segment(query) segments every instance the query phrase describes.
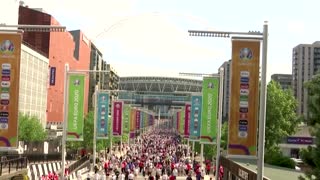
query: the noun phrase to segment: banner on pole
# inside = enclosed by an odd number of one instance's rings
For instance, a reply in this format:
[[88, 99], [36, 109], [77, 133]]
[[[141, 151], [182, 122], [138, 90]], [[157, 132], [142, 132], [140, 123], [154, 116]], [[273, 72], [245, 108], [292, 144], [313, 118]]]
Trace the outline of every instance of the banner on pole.
[[176, 124], [177, 124], [176, 128], [177, 132], [180, 132], [180, 121], [181, 111], [178, 111], [177, 113], [176, 120]]
[[83, 74], [69, 74], [68, 77], [68, 115], [67, 136], [67, 140], [70, 141], [82, 141], [83, 139], [84, 116], [84, 95], [85, 79], [85, 75]]
[[124, 134], [128, 134], [130, 131], [130, 119], [131, 115], [130, 111], [131, 109], [130, 105], [126, 104], [124, 105], [123, 118], [123, 132]]
[[0, 33], [0, 43], [1, 81], [1, 92], [0, 125], [0, 149], [14, 149], [18, 147], [18, 115], [19, 111], [18, 107], [19, 103], [19, 93], [20, 71], [21, 45], [22, 41], [22, 35], [17, 33]]
[[190, 124], [191, 108], [191, 104], [187, 103], [185, 106], [185, 115], [184, 122], [185, 120], [184, 127], [184, 136], [185, 138], [189, 138], [190, 134]]
[[97, 139], [108, 139], [108, 123], [109, 105], [109, 94], [105, 92], [98, 92], [97, 97], [98, 98], [97, 103], [97, 129]]
[[180, 116], [179, 123], [180, 121], [179, 130], [180, 135], [184, 135], [184, 130], [185, 126], [184, 128], [185, 120], [185, 107], [183, 107], [181, 113], [180, 112]]
[[190, 139], [195, 140], [199, 140], [200, 136], [201, 125], [201, 121], [202, 103], [202, 96], [198, 95], [200, 96], [193, 95], [191, 98], [191, 112], [190, 129]]
[[257, 126], [259, 99], [259, 69], [260, 47], [260, 41], [256, 40], [252, 40], [234, 39], [232, 42], [232, 63], [231, 70], [232, 74], [231, 78], [230, 109], [229, 117], [228, 154], [231, 155], [257, 156]]
[[122, 118], [123, 105], [123, 101], [114, 101], [113, 104], [113, 119], [112, 123], [113, 129], [112, 127], [113, 132], [113, 136], [121, 136], [122, 134], [122, 120], [123, 116]]
[[140, 128], [140, 117], [141, 113], [140, 115], [141, 112], [138, 110], [136, 110], [136, 118], [135, 116], [136, 124], [136, 130], [138, 130], [139, 132]]
[[218, 102], [219, 82], [219, 78], [215, 77], [204, 77], [203, 81], [202, 92], [202, 113], [200, 137], [200, 142], [204, 144], [212, 144], [216, 143], [217, 130], [218, 114]]

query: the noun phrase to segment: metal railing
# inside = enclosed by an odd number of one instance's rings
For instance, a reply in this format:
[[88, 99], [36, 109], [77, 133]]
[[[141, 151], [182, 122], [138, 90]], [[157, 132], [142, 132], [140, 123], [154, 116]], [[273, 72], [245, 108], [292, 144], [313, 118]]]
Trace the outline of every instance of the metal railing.
[[89, 155], [82, 157], [82, 158], [75, 162], [71, 164], [68, 168], [70, 174], [74, 172], [74, 171], [79, 169], [79, 167], [80, 167], [86, 162], [90, 160], [90, 156]]
[[13, 172], [15, 172], [19, 170], [26, 169], [27, 167], [27, 158], [25, 157], [19, 157], [21, 158], [17, 158], [3, 161], [0, 162], [0, 176], [7, 173], [9, 174]]

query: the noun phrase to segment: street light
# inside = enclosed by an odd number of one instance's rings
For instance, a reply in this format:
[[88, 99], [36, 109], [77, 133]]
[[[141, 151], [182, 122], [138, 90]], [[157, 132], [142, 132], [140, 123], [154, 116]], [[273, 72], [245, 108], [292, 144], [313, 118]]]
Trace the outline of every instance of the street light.
[[[267, 60], [267, 55], [268, 33], [268, 22], [266, 21], [265, 20], [262, 33], [259, 31], [237, 32], [215, 31], [208, 31], [190, 30], [188, 31], [190, 36], [213, 37], [219, 37], [228, 38], [233, 36], [231, 35], [243, 36], [257, 39], [262, 40], [262, 62], [261, 81], [260, 91], [261, 90], [259, 101], [260, 101], [259, 108], [260, 106], [259, 117], [259, 130], [258, 153], [258, 160], [257, 165], [258, 169], [257, 178], [259, 180], [263, 180], [264, 168], [264, 149], [265, 143], [264, 145], [265, 137], [265, 127], [266, 105], [266, 82]], [[219, 166], [216, 166], [216, 172], [219, 172]], [[218, 176], [216, 176], [216, 179], [218, 180]], [[218, 158], [217, 160], [217, 165], [218, 163]], [[217, 154], [219, 153], [221, 152], [217, 152]]]

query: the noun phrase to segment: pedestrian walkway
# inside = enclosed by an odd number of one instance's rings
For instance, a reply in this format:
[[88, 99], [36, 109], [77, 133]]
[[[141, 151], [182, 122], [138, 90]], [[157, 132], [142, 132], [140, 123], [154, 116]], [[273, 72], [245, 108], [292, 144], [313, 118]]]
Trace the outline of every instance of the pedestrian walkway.
[[[151, 175], [155, 177], [156, 173], [161, 175], [161, 171], [171, 176], [175, 175], [177, 180], [187, 179], [187, 175], [179, 175], [184, 173], [188, 168], [191, 173], [193, 179], [196, 179], [196, 174], [203, 176], [205, 180], [214, 179], [213, 175], [205, 175], [201, 162], [192, 162], [189, 152], [188, 145], [180, 144], [181, 140], [174, 134], [170, 134], [164, 130], [159, 130], [148, 134], [142, 135], [142, 137], [136, 139], [135, 143], [130, 144], [130, 147], [124, 146], [123, 148], [123, 152], [120, 152], [118, 148], [110, 153], [105, 161], [103, 159], [104, 153], [97, 155], [97, 159], [100, 155], [100, 163], [96, 164], [100, 167], [96, 175], [92, 170], [94, 168], [78, 171], [78, 172], [82, 179], [87, 179], [89, 176], [91, 180], [100, 177], [97, 179], [114, 179], [113, 177], [118, 170], [119, 176], [122, 177], [121, 170], [129, 177], [138, 174], [133, 180], [142, 180], [149, 179], [148, 176]], [[105, 175], [104, 165], [108, 170], [108, 176]], [[141, 175], [145, 172], [145, 176]]]

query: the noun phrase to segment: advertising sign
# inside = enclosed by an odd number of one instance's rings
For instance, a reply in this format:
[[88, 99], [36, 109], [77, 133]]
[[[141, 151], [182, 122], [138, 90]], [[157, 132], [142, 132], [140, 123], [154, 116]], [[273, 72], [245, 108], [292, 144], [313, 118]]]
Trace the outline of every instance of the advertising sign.
[[131, 118], [130, 109], [131, 111], [130, 105], [125, 104], [124, 106], [123, 115], [123, 133], [128, 134], [130, 131], [130, 116]]
[[183, 107], [181, 112], [180, 115], [179, 124], [180, 122], [179, 129], [179, 133], [182, 135], [184, 135], [184, 130], [185, 126], [184, 128], [185, 120], [185, 107]]
[[113, 129], [112, 127], [113, 132], [113, 136], [121, 136], [122, 134], [122, 120], [123, 116], [122, 118], [123, 105], [123, 101], [113, 101], [113, 119], [112, 123]]
[[197, 140], [199, 140], [200, 136], [201, 119], [202, 105], [202, 96], [195, 96], [195, 95], [191, 97], [191, 112], [190, 129], [190, 139]]
[[140, 129], [143, 129], [144, 127], [144, 120], [145, 112], [141, 111], [140, 112]]
[[98, 98], [97, 103], [97, 129], [97, 139], [107, 139], [108, 137], [108, 123], [109, 105], [109, 94], [105, 92], [98, 92], [97, 97]]
[[83, 139], [84, 116], [84, 95], [85, 79], [85, 75], [83, 74], [69, 74], [68, 77], [68, 117], [67, 136], [67, 140], [70, 141], [82, 141]]
[[315, 140], [313, 137], [295, 137], [289, 136], [291, 137], [287, 137], [287, 143], [290, 144], [295, 144], [306, 145], [310, 145], [314, 144]]
[[49, 82], [50, 86], [54, 86], [55, 85], [56, 75], [56, 67], [50, 67], [50, 78]]
[[135, 131], [136, 127], [136, 110], [132, 108], [130, 112], [130, 117], [131, 115], [130, 120], [130, 130], [131, 132]]
[[191, 114], [191, 104], [186, 104], [185, 107], [185, 117], [184, 122], [185, 120], [184, 127], [184, 136], [185, 138], [189, 138], [190, 134], [190, 120], [191, 116], [190, 118]]
[[136, 118], [135, 116], [136, 124], [136, 130], [140, 130], [140, 120], [141, 116], [140, 118], [141, 113], [140, 115], [141, 112], [138, 110], [136, 110]]
[[232, 61], [231, 70], [232, 74], [231, 78], [230, 107], [229, 118], [228, 153], [229, 155], [233, 155], [256, 156], [257, 148], [256, 146], [257, 142], [257, 124], [259, 101], [259, 68], [260, 46], [260, 41], [256, 40], [244, 40], [234, 39], [232, 42]]
[[20, 34], [16, 34], [12, 33], [8, 34], [4, 33], [0, 33], [0, 46], [1, 80], [1, 87], [0, 91], [1, 95], [0, 124], [0, 148], [18, 148], [18, 116], [19, 94], [20, 70], [21, 45], [22, 35]]
[[202, 113], [200, 137], [200, 142], [204, 144], [211, 144], [215, 143], [217, 134], [218, 111], [218, 102], [219, 82], [219, 78], [215, 77], [204, 77], [203, 81], [202, 92]]
[[176, 128], [179, 133], [180, 129], [180, 121], [181, 111], [179, 111], [175, 114], [177, 114], [176, 119], [176, 126], [177, 124]]

